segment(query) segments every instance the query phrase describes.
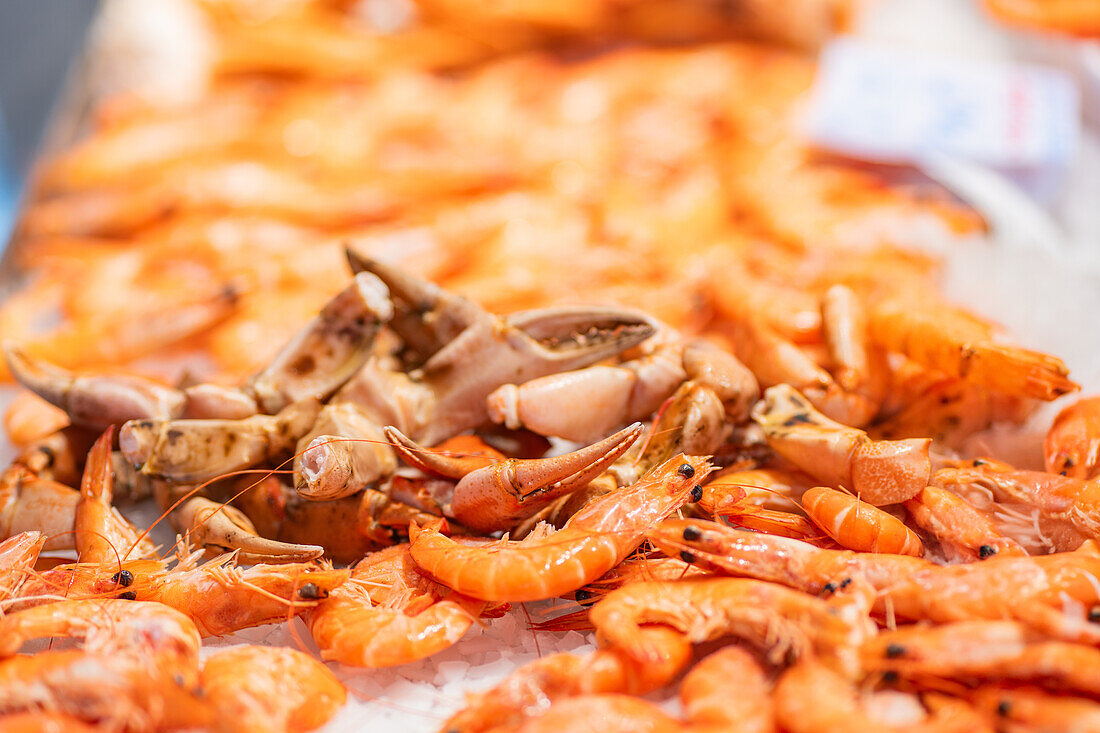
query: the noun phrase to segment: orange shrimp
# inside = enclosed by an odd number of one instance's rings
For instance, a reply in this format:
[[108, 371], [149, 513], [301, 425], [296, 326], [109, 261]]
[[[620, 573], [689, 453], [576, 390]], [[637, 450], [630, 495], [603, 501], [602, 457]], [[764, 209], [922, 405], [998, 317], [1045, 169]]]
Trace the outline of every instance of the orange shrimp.
[[75, 650], [64, 650], [17, 656], [0, 662], [0, 721], [8, 714], [31, 711], [66, 714], [96, 724], [96, 729], [148, 732], [165, 729], [207, 729], [213, 722], [212, 710], [194, 684], [180, 683], [174, 672], [150, 668], [149, 663], [138, 655], [109, 652], [88, 653]]
[[826, 550], [791, 539], [745, 532], [702, 520], [667, 520], [647, 536], [664, 553], [689, 558], [704, 567], [723, 573], [769, 580], [815, 593], [840, 587], [845, 579], [863, 579], [876, 590], [874, 611], [901, 619], [926, 620], [942, 623], [970, 619], [1016, 619], [1042, 629], [1047, 633], [1067, 640], [1100, 640], [1100, 632], [1084, 621], [1088, 609], [1100, 602], [1100, 554], [1090, 542], [1076, 551], [1036, 557], [993, 556], [981, 563], [940, 566], [909, 556]]
[[647, 648], [661, 651], [647, 664], [641, 664], [629, 654], [616, 649], [601, 649], [587, 656], [561, 653], [542, 658], [521, 667], [494, 688], [469, 698], [466, 707], [446, 721], [441, 729], [463, 733], [479, 733], [495, 730], [508, 730], [517, 726], [526, 718], [538, 715], [548, 709], [554, 701], [585, 694], [606, 693], [647, 694], [669, 683], [691, 659], [691, 643], [678, 632], [658, 624], [640, 628]]
[[328, 598], [306, 615], [307, 623], [324, 659], [362, 667], [383, 667], [404, 664], [429, 656], [453, 645], [467, 631], [487, 604], [462, 597], [423, 576], [411, 558], [408, 544], [387, 548], [369, 556], [356, 565], [348, 581], [333, 591]]
[[96, 728], [68, 715], [49, 712], [25, 712], [5, 716], [0, 719], [0, 733], [95, 733]]
[[[649, 581], [670, 581], [696, 577], [707, 574], [705, 571], [678, 558], [641, 555], [628, 558], [599, 578], [575, 592], [574, 596], [578, 603], [589, 604], [618, 588], [638, 582]], [[537, 628], [551, 628], [551, 621], [544, 624], [537, 624]]]
[[0, 618], [0, 658], [11, 657], [28, 641], [39, 638], [64, 636], [83, 639], [83, 649], [93, 654], [108, 653], [134, 656], [150, 669], [177, 675], [184, 683], [194, 685], [198, 678], [198, 654], [201, 641], [197, 628], [185, 615], [160, 604], [111, 599], [85, 599], [61, 601], [24, 610]]
[[1048, 472], [1078, 479], [1100, 478], [1100, 396], [1083, 399], [1063, 409], [1055, 419], [1045, 439], [1044, 448], [1045, 467]]
[[641, 633], [642, 624], [661, 623], [680, 630], [689, 640], [698, 643], [730, 635], [738, 636], [769, 651], [775, 661], [785, 659], [789, 653], [800, 655], [815, 651], [832, 656], [844, 654], [874, 631], [873, 623], [858, 614], [838, 613], [838, 607], [820, 598], [776, 584], [754, 580], [726, 578], [700, 578], [691, 580], [634, 583], [614, 591], [594, 606], [589, 613], [594, 626], [607, 643], [632, 655], [641, 663], [659, 658], [661, 648], [648, 648], [646, 635]]
[[218, 652], [205, 660], [200, 678], [207, 700], [216, 712], [218, 733], [266, 733], [270, 731], [286, 731], [290, 733], [313, 730], [328, 721], [345, 702], [347, 693], [344, 687], [328, 668], [307, 654], [288, 648], [246, 645]]
[[14, 535], [0, 543], [0, 603], [17, 595], [24, 581], [33, 570], [40, 552], [47, 539], [41, 532], [29, 531]]
[[710, 733], [733, 730], [745, 733], [773, 733], [776, 729], [770, 682], [754, 656], [738, 647], [725, 647], [704, 658], [685, 675], [679, 693], [685, 721], [676, 721], [654, 703], [627, 695], [611, 693], [585, 695], [556, 702], [545, 714], [527, 721], [519, 730], [525, 733], [550, 733], [563, 730], [614, 733], [640, 731], [651, 733]]
[[913, 626], [883, 633], [864, 644], [860, 654], [866, 669], [884, 672], [893, 672], [904, 677], [919, 679], [998, 680], [1043, 684], [1064, 693], [1079, 693], [1095, 697], [1100, 691], [1100, 683], [1095, 672], [1100, 661], [1100, 651], [1090, 646], [1049, 640], [1026, 625], [1012, 621], [991, 621], [983, 620], [951, 623], [933, 627]]
[[1033, 733], [1086, 733], [1100, 729], [1100, 704], [1093, 700], [1059, 694], [1052, 694], [1033, 687], [1016, 687], [1003, 684], [982, 686], [970, 693], [969, 697], [977, 709], [981, 710], [988, 718], [1000, 720], [1005, 730], [1014, 731], [1018, 730]]
[[80, 498], [75, 508], [73, 529], [78, 559], [83, 563], [102, 565], [139, 556], [150, 556], [156, 552], [151, 542], [142, 534], [112, 506], [113, 492], [113, 477], [111, 459], [111, 444], [113, 436], [113, 428], [109, 428], [96, 442], [89, 454], [81, 484]]
[[994, 555], [1028, 555], [1021, 545], [1014, 540], [1001, 534], [985, 514], [952, 492], [930, 485], [904, 504], [909, 515], [918, 526], [937, 538], [944, 550], [967, 560], [984, 559]]
[[664, 554], [684, 559], [714, 572], [776, 582], [814, 594], [836, 592], [848, 579], [863, 578], [875, 588], [888, 587], [900, 578], [937, 568], [928, 561], [910, 556], [852, 552], [848, 550], [825, 549], [794, 539], [734, 529], [718, 523], [692, 519], [671, 519], [663, 522], [647, 534], [647, 538]]
[[922, 306], [912, 302], [894, 301], [880, 304], [871, 311], [870, 330], [873, 340], [885, 349], [901, 353], [928, 368], [984, 386], [992, 390], [1049, 401], [1080, 388], [1068, 378], [1068, 370], [1061, 360], [1042, 353], [996, 343], [993, 339], [993, 328], [962, 311], [943, 306], [935, 307]]
[[1057, 549], [1074, 549], [1087, 537], [1100, 537], [1100, 478], [1087, 480], [1037, 471], [1016, 470], [1006, 464], [982, 459], [967, 465], [943, 468], [937, 471], [932, 481], [935, 485], [966, 496], [975, 489], [990, 494], [1003, 510], [1013, 503], [1036, 515], [1036, 525], [1051, 524], [1056, 530], [1060, 524], [1070, 531], [1062, 531], [1063, 541], [1056, 537]]
[[310, 563], [296, 563], [276, 565], [257, 565], [244, 569], [233, 564], [233, 555], [228, 555], [192, 569], [137, 576], [127, 591], [139, 601], [156, 601], [185, 614], [194, 622], [203, 636], [225, 635], [241, 629], [287, 619], [314, 607], [347, 579], [350, 572]]
[[844, 492], [817, 486], [805, 492], [802, 497], [802, 505], [810, 519], [842, 546], [856, 551], [905, 555], [920, 557], [925, 553], [920, 538], [902, 522], [892, 515]]
[[465, 595], [488, 600], [515, 602], [548, 598], [574, 591], [599, 577], [619, 563], [637, 547], [648, 527], [666, 517], [685, 504], [711, 469], [706, 457], [676, 456], [653, 470], [633, 485], [595, 500], [570, 518], [563, 528], [552, 533], [536, 532], [517, 542], [505, 540], [468, 545], [446, 537], [436, 529], [411, 525], [410, 532], [412, 557], [422, 569], [439, 582]]
[[879, 730], [900, 733], [969, 733], [984, 731], [992, 733], [992, 729], [980, 715], [960, 700], [928, 711], [917, 699], [911, 697], [886, 699], [886, 705], [874, 705], [874, 696], [863, 693], [851, 682], [812, 658], [806, 658], [791, 668], [777, 682], [775, 696], [777, 718], [781, 727], [790, 733], [842, 733], [854, 730]]
[[[696, 506], [715, 517], [725, 517], [736, 525], [767, 533], [807, 540], [820, 536], [816, 527], [797, 511], [798, 505], [795, 500], [809, 484], [799, 481], [799, 474], [771, 469], [722, 472], [702, 487], [702, 495]], [[778, 499], [789, 499], [785, 505]]]

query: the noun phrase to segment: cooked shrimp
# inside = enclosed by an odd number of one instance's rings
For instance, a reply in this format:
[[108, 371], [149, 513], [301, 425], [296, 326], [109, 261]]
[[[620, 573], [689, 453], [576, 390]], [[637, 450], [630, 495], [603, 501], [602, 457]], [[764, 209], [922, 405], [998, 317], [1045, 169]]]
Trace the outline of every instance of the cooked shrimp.
[[817, 486], [806, 491], [801, 500], [803, 508], [811, 520], [841, 545], [849, 549], [865, 552], [883, 553], [921, 557], [924, 552], [920, 538], [901, 521], [892, 515], [844, 492]]
[[346, 692], [344, 687], [328, 668], [307, 654], [288, 648], [246, 645], [217, 652], [204, 661], [200, 681], [209, 703], [217, 716], [216, 730], [226, 733], [263, 733], [281, 731], [292, 733], [313, 730], [328, 721], [345, 702]]
[[658, 657], [660, 650], [647, 648], [645, 635], [639, 632], [642, 624], [661, 623], [680, 630], [692, 641], [698, 643], [730, 635], [738, 636], [768, 651], [774, 660], [783, 660], [787, 654], [801, 655], [815, 651], [832, 656], [847, 652], [873, 631], [873, 625], [866, 618], [838, 613], [837, 607], [820, 598], [775, 584], [753, 580], [724, 578], [699, 578], [672, 582], [642, 582], [630, 584], [610, 593], [592, 608], [589, 615], [596, 628], [608, 643], [633, 655], [642, 663]]
[[1071, 640], [1100, 638], [1100, 632], [1084, 622], [1085, 610], [1100, 602], [1100, 586], [1095, 582], [1100, 572], [1100, 556], [1090, 542], [1077, 551], [1037, 557], [994, 556], [981, 563], [941, 566], [908, 556], [826, 550], [788, 538], [754, 534], [699, 520], [667, 520], [647, 536], [665, 554], [691, 558], [703, 567], [728, 574], [770, 580], [817, 593], [829, 587], [835, 590], [845, 579], [864, 579], [876, 590], [875, 611], [903, 619], [925, 619], [940, 623], [969, 619], [1017, 619], [1044, 629], [1047, 633]]
[[1055, 419], [1046, 437], [1044, 445], [1045, 466], [1047, 471], [1072, 478], [1089, 479], [1100, 477], [1100, 396], [1081, 400], [1063, 409]]
[[753, 409], [753, 418], [763, 429], [769, 445], [799, 468], [830, 487], [847, 486], [862, 500], [877, 505], [896, 503], [910, 498], [927, 485], [931, 469], [929, 454], [930, 440], [873, 441], [863, 431], [834, 422], [812, 408], [803, 396], [788, 385], [782, 384], [766, 389], [763, 400]]
[[133, 557], [153, 555], [156, 547], [112, 506], [113, 492], [113, 479], [111, 459], [111, 445], [114, 429], [109, 428], [95, 443], [89, 454], [81, 484], [80, 498], [74, 509], [74, 536], [79, 562], [97, 565], [104, 565]]
[[1050, 640], [1026, 625], [1012, 621], [962, 621], [933, 627], [913, 626], [883, 633], [866, 643], [860, 653], [866, 669], [884, 672], [892, 671], [904, 677], [1025, 682], [1047, 685], [1059, 691], [1097, 696], [1100, 685], [1094, 672], [1100, 660], [1100, 651], [1090, 646]]
[[423, 576], [412, 559], [407, 544], [391, 547], [371, 555], [355, 566], [348, 581], [334, 590], [326, 600], [306, 614], [307, 623], [324, 659], [362, 667], [383, 667], [404, 664], [429, 656], [453, 645], [467, 631], [486, 603], [462, 597]]
[[197, 628], [186, 616], [161, 604], [112, 599], [85, 599], [60, 601], [19, 611], [0, 618], [0, 657], [11, 657], [28, 641], [48, 637], [71, 637], [83, 639], [83, 649], [92, 654], [106, 654], [133, 655], [151, 670], [171, 673], [192, 684], [198, 679], [198, 653], [201, 641]]
[[1047, 693], [1037, 688], [1025, 687], [1014, 687], [1002, 684], [982, 686], [970, 693], [969, 697], [975, 706], [991, 720], [997, 720], [1004, 730], [1010, 733], [1088, 733], [1100, 730], [1100, 703], [1079, 697]]
[[565, 730], [577, 733], [682, 733], [685, 729], [656, 704], [640, 698], [622, 694], [606, 693], [568, 698], [551, 706], [546, 713], [528, 720], [517, 729], [519, 733], [550, 733]]
[[917, 525], [934, 536], [945, 550], [969, 560], [982, 559], [996, 555], [1027, 555], [1026, 551], [1014, 540], [1001, 534], [985, 514], [954, 493], [930, 485], [905, 503], [906, 511]]
[[1005, 504], [1015, 504], [1036, 512], [1039, 519], [1067, 525], [1079, 532], [1073, 547], [1058, 549], [1074, 549], [1083, 538], [1100, 537], [1100, 479], [1086, 480], [1037, 471], [1016, 470], [1006, 464], [984, 460], [977, 460], [969, 464], [939, 469], [932, 480], [935, 485], [965, 495], [975, 488], [992, 494], [995, 501]]
[[996, 343], [993, 338], [993, 330], [985, 323], [961, 311], [941, 306], [929, 307], [906, 301], [881, 303], [871, 311], [870, 330], [873, 340], [885, 349], [901, 353], [928, 368], [981, 385], [993, 390], [1050, 401], [1080, 388], [1068, 376], [1068, 370], [1061, 360], [1042, 353]]
[[[31, 572], [47, 538], [39, 532], [28, 531], [14, 535], [0, 543], [0, 602], [6, 601], [16, 595], [24, 581]], [[5, 609], [0, 604], [0, 612]]]
[[691, 658], [691, 643], [678, 632], [663, 626], [653, 625], [642, 627], [646, 648], [661, 652], [647, 664], [641, 664], [627, 653], [614, 649], [601, 649], [587, 656], [561, 653], [542, 658], [521, 667], [494, 688], [469, 698], [466, 707], [445, 722], [443, 730], [475, 733], [516, 727], [525, 719], [547, 710], [554, 701], [584, 694], [607, 693], [647, 694], [669, 683]]
[[167, 573], [140, 577], [130, 588], [130, 593], [140, 601], [157, 601], [185, 614], [193, 621], [203, 636], [224, 635], [241, 629], [287, 619], [314, 607], [348, 578], [348, 571], [329, 569], [310, 563], [275, 565], [257, 565], [244, 569], [233, 564], [233, 557], [229, 554], [192, 570], [177, 570]]
[[991, 731], [990, 727], [980, 715], [964, 704], [954, 704], [929, 712], [914, 698], [895, 698], [882, 700], [888, 704], [875, 704], [874, 695], [861, 694], [856, 686], [813, 658], [806, 658], [782, 675], [776, 685], [775, 700], [777, 719], [782, 728], [793, 733], [840, 733], [853, 730], [877, 730], [913, 733], [933, 733]]
[[0, 733], [94, 733], [96, 729], [74, 717], [59, 713], [37, 712], [27, 712], [7, 715], [0, 719]]
[[571, 592], [599, 577], [623, 560], [638, 545], [648, 527], [666, 517], [683, 505], [710, 471], [707, 458], [678, 456], [654, 469], [632, 486], [597, 499], [572, 517], [560, 531], [530, 535], [520, 542], [501, 541], [474, 545], [463, 545], [430, 528], [411, 527], [412, 555], [417, 564], [436, 580], [466, 595], [487, 600], [510, 601], [538, 600]]
[[161, 729], [208, 728], [213, 722], [212, 711], [193, 682], [182, 682], [175, 672], [152, 668], [148, 661], [135, 654], [97, 653], [67, 650], [41, 652], [31, 656], [17, 656], [0, 662], [0, 715], [30, 711], [61, 713], [94, 723], [98, 729], [154, 732]]
[[850, 578], [865, 578], [875, 588], [886, 587], [900, 578], [937, 567], [930, 562], [910, 556], [878, 554], [824, 549], [793, 539], [735, 529], [713, 522], [674, 519], [664, 521], [648, 533], [647, 537], [657, 548], [671, 557], [679, 557], [712, 571], [729, 575], [749, 577], [780, 583], [814, 594], [834, 592]]

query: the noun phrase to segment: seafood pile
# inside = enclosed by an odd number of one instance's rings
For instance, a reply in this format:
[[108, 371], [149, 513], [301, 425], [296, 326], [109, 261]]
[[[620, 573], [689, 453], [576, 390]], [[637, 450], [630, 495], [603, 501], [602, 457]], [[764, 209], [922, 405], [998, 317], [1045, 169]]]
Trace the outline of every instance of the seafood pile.
[[[468, 698], [442, 730], [1046, 730], [1099, 725], [1100, 535], [1100, 397], [1069, 403], [1047, 433], [1043, 472], [974, 452], [973, 435], [1029, 419], [1039, 406], [1078, 391], [1059, 358], [1013, 345], [995, 324], [948, 301], [940, 290], [941, 262], [916, 248], [929, 236], [981, 234], [982, 218], [946, 196], [889, 185], [871, 172], [815, 153], [793, 131], [815, 68], [808, 50], [842, 23], [846, 3], [809, 0], [732, 4], [654, 0], [570, 3], [378, 2], [195, 0], [214, 52], [200, 93], [164, 106], [125, 93], [100, 102], [86, 135], [41, 161], [9, 257], [22, 276], [0, 308], [5, 370], [22, 388], [4, 422], [20, 453], [0, 476], [0, 729], [302, 731], [326, 724], [346, 704], [349, 670], [399, 668], [463, 647], [478, 626], [504, 625], [535, 603], [534, 637], [596, 631], [595, 651], [545, 655]], [[214, 638], [281, 623], [297, 646], [246, 645], [209, 653]], [[135, 524], [119, 508], [155, 503], [157, 521]], [[679, 709], [651, 701], [679, 690]]]
[[[1094, 481], [1100, 473], [1100, 399], [1081, 400], [1062, 411], [1046, 438], [1047, 472], [1020, 470], [991, 458], [951, 459], [932, 447], [977, 406], [1052, 399], [1077, 389], [1058, 359], [976, 335], [984, 324], [944, 305], [866, 301], [838, 282], [821, 297], [822, 349], [796, 345], [749, 315], [731, 324], [731, 349], [683, 335], [639, 310], [565, 305], [496, 315], [419, 277], [347, 250], [353, 280], [262, 369], [232, 387], [200, 382], [176, 388], [133, 375], [73, 373], [6, 344], [7, 365], [21, 384], [66, 413], [71, 425], [29, 445], [3, 475], [3, 618], [0, 711], [65, 717], [126, 729], [307, 729], [328, 719], [345, 699], [344, 687], [322, 663], [296, 650], [245, 646], [198, 660], [200, 639], [301, 616], [324, 660], [352, 667], [380, 668], [411, 663], [456, 645], [475, 623], [489, 624], [520, 602], [564, 599], [536, 633], [595, 628], [601, 647], [590, 656], [557, 653], [522, 667], [444, 723], [445, 731], [576, 729], [581, 722], [616, 729], [753, 726], [761, 730], [814, 731], [873, 725], [1026, 730], [1055, 716], [1097, 715], [1092, 667], [1100, 597]], [[116, 501], [154, 497], [178, 533], [173, 561], [116, 510]], [[902, 438], [887, 402], [905, 398], [901, 377], [953, 385], [891, 409], [910, 412]], [[689, 668], [681, 683], [682, 721], [638, 696], [664, 688]], [[82, 648], [17, 655], [26, 641], [47, 637], [76, 637]], [[38, 563], [44, 548], [75, 550], [76, 563]], [[706, 643], [712, 652], [692, 667], [694, 649]], [[88, 686], [89, 673], [113, 682]]]

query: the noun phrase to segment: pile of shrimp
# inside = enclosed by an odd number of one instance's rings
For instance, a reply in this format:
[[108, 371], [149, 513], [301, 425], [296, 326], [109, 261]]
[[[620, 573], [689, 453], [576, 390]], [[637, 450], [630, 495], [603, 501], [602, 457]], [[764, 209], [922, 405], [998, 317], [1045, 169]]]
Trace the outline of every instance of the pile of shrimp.
[[[443, 731], [585, 730], [1057, 730], [1100, 726], [1100, 547], [1100, 397], [1067, 403], [1046, 434], [1044, 472], [973, 453], [971, 437], [1079, 390], [1059, 358], [1012, 344], [996, 323], [952, 304], [939, 291], [940, 262], [911, 248], [925, 236], [980, 234], [981, 217], [945, 197], [893, 187], [866, 170], [815, 154], [793, 132], [815, 69], [809, 50], [840, 24], [845, 3], [808, 0], [734, 5], [656, 0], [570, 3], [373, 3], [196, 1], [216, 44], [205, 92], [168, 108], [128, 95], [101, 100], [86, 136], [41, 160], [9, 257], [24, 275], [0, 308], [5, 373], [22, 387], [4, 422], [20, 453], [0, 476], [0, 729], [306, 731], [331, 720], [348, 695], [335, 671], [403, 666], [463, 643], [464, 634], [529, 602], [549, 602], [533, 633], [596, 630], [596, 652], [545, 656], [474, 696]], [[199, 657], [203, 639], [277, 622], [311, 637], [320, 659], [301, 649], [245, 646]], [[136, 527], [118, 507], [153, 500], [162, 513], [152, 526]], [[678, 714], [650, 701], [679, 690]], [[157, 545], [161, 524], [176, 530], [175, 544]]]

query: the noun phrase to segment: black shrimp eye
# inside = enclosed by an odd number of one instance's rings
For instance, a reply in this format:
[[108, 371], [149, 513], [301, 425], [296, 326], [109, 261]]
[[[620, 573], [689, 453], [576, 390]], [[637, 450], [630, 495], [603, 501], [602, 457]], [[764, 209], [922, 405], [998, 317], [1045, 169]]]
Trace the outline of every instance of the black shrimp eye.
[[694, 467], [689, 464], [680, 464], [676, 472], [681, 476], [688, 479], [694, 477], [695, 473]]
[[692, 502], [699, 502], [702, 498], [703, 492], [702, 487], [697, 485], [691, 489], [690, 497]]
[[702, 536], [702, 531], [696, 527], [688, 525], [690, 526], [685, 527], [682, 533], [682, 536], [685, 541], [694, 541], [699, 540]]
[[887, 646], [885, 651], [886, 657], [892, 659], [900, 657], [904, 655], [906, 651], [904, 646], [894, 643], [892, 643]]
[[304, 583], [298, 590], [298, 594], [302, 599], [309, 600], [316, 600], [324, 598], [326, 595], [315, 583]]
[[575, 591], [574, 596], [577, 603], [584, 605], [588, 604], [591, 600], [593, 596], [592, 592], [582, 589]]
[[1087, 618], [1089, 622], [1094, 623], [1100, 623], [1100, 606], [1094, 606], [1089, 610]]
[[823, 588], [823, 593], [830, 594], [837, 592], [837, 586], [832, 582], [827, 582]]
[[894, 670], [888, 670], [883, 673], [882, 677], [882, 681], [887, 684], [892, 684], [897, 682], [899, 678], [898, 672]]
[[1010, 714], [1011, 710], [1011, 702], [1008, 700], [1001, 700], [997, 707], [997, 711], [998, 715], [1002, 717], [1006, 717]]
[[685, 551], [681, 551], [680, 554], [681, 559], [686, 563], [690, 564], [694, 563], [696, 558], [692, 553]]
[[123, 570], [111, 576], [111, 581], [117, 585], [123, 587], [127, 587], [133, 584], [134, 578], [133, 574], [128, 570]]
[[979, 555], [981, 559], [984, 559], [994, 555], [997, 553], [997, 549], [991, 545], [981, 545], [979, 549]]
[[117, 598], [124, 600], [136, 600], [136, 593], [132, 591], [128, 591], [120, 594]]

